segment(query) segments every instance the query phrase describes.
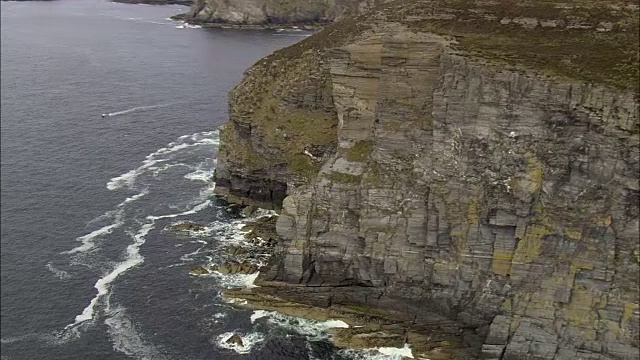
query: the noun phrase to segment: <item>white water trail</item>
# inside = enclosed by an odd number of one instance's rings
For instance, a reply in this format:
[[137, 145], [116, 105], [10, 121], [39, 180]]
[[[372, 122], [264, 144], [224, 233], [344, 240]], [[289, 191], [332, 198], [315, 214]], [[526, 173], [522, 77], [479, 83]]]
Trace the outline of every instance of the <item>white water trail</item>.
[[[140, 253], [140, 248], [146, 241], [146, 237], [154, 228], [156, 220], [173, 218], [185, 215], [195, 214], [211, 205], [211, 200], [206, 200], [182, 212], [156, 216], [150, 215], [145, 218], [136, 232], [127, 232], [133, 240], [126, 248], [124, 252], [124, 259], [115, 265], [111, 265], [95, 283], [94, 287], [97, 292], [80, 314], [74, 318], [74, 322], [66, 326], [55, 338], [65, 341], [79, 337], [82, 332], [96, 320], [98, 311], [106, 318], [105, 323], [109, 326], [115, 349], [126, 354], [148, 358], [143, 351], [146, 345], [135, 332], [128, 332], [129, 336], [116, 333], [122, 329], [136, 330], [122, 309], [111, 312], [109, 301], [113, 282], [128, 271], [144, 262], [144, 258]], [[172, 154], [182, 149], [202, 145], [216, 145], [218, 140], [207, 138], [215, 135], [218, 131], [211, 131], [182, 136], [177, 140], [147, 156], [140, 167], [110, 180], [107, 187], [112, 190], [126, 185], [133, 186], [136, 177], [158, 162], [164, 162], [172, 160]], [[114, 209], [91, 221], [101, 221], [106, 218], [113, 218], [112, 223], [81, 237], [77, 238], [82, 245], [63, 253], [69, 254], [84, 253], [96, 247], [95, 239], [110, 233], [124, 224], [126, 206], [132, 202], [136, 201], [148, 194], [150, 190], [146, 188], [138, 194], [128, 197]], [[139, 110], [151, 107], [139, 107], [118, 112], [118, 114]], [[156, 358], [159, 353], [151, 351], [152, 358]]]
[[73, 328], [79, 324], [93, 319], [96, 306], [103, 296], [108, 295], [111, 283], [128, 270], [144, 262], [144, 257], [139, 253], [139, 249], [146, 241], [146, 236], [154, 227], [155, 221], [161, 219], [170, 218], [197, 213], [207, 207], [212, 203], [209, 199], [204, 202], [197, 205], [193, 208], [180, 213], [157, 216], [147, 216], [146, 218], [150, 222], [143, 224], [136, 234], [131, 234], [134, 242], [126, 247], [126, 259], [121, 262], [110, 272], [103, 277], [97, 280], [94, 286], [98, 291], [87, 307], [86, 306], [82, 313], [76, 316], [74, 323], [67, 325], [65, 329]]
[[76, 240], [83, 244], [70, 250], [61, 253], [64, 254], [85, 253], [95, 248], [95, 241], [97, 238], [110, 233], [115, 229], [119, 227], [124, 223], [122, 219], [122, 213], [118, 212], [115, 216], [116, 218], [114, 223], [103, 227], [83, 236], [77, 238]]
[[76, 316], [75, 322], [65, 327], [67, 329], [75, 326], [80, 323], [93, 319], [95, 307], [99, 300], [108, 293], [112, 282], [118, 278], [121, 274], [134, 267], [142, 263], [144, 259], [139, 253], [140, 246], [144, 244], [146, 235], [152, 230], [154, 226], [153, 222], [149, 223], [145, 223], [135, 235], [133, 235], [134, 242], [126, 247], [127, 258], [116, 266], [112, 271], [100, 279], [95, 283], [94, 288], [98, 290], [98, 292], [81, 314]]
[[69, 278], [70, 276], [66, 271], [55, 268], [51, 263], [47, 263], [46, 266], [48, 270], [52, 272], [55, 276], [62, 280]]
[[173, 105], [179, 104], [181, 103], [174, 102], [173, 103], [155, 104], [157, 105], [140, 106], [131, 108], [123, 110], [104, 114], [106, 118], [107, 117], [111, 117], [115, 116], [122, 115], [138, 111], [142, 111], [166, 107]]
[[79, 338], [80, 332], [78, 327], [71, 329], [66, 329], [61, 331], [45, 332], [33, 332], [17, 336], [7, 337], [0, 339], [0, 344], [11, 344], [17, 342], [29, 341], [31, 343], [38, 342], [42, 345], [49, 346], [57, 346]]
[[189, 210], [187, 210], [183, 212], [171, 214], [156, 216], [147, 216], [147, 219], [154, 221], [160, 219], [173, 218], [186, 215], [194, 214], [206, 208], [211, 205], [211, 201], [209, 200], [204, 201], [204, 202], [197, 205], [193, 208]]
[[110, 312], [110, 316], [105, 320], [105, 324], [109, 327], [108, 331], [113, 344], [114, 350], [121, 352], [129, 356], [139, 359], [167, 359], [158, 348], [144, 339], [133, 320], [127, 315], [124, 308], [119, 307]]
[[118, 228], [124, 224], [123, 213], [123, 209], [126, 205], [139, 199], [148, 194], [148, 190], [145, 189], [140, 193], [127, 198], [121, 203], [117, 205], [117, 210], [110, 211], [91, 221], [90, 223], [97, 221], [100, 219], [110, 217], [114, 217], [114, 222], [83, 236], [77, 238], [76, 240], [81, 242], [81, 245], [70, 250], [62, 252], [62, 254], [66, 254], [85, 253], [95, 248], [95, 240], [98, 238], [111, 233], [114, 229]]
[[[166, 157], [183, 149], [193, 147], [204, 145], [211, 145], [216, 146], [220, 143], [217, 137], [212, 139], [208, 137], [218, 133], [216, 131], [212, 131], [180, 136], [176, 141], [171, 142], [165, 146], [148, 155], [139, 167], [119, 176], [110, 179], [106, 186], [110, 190], [115, 190], [124, 187], [132, 188], [137, 177], [148, 171], [153, 171], [154, 173], [165, 170], [172, 166], [184, 165], [182, 164], [169, 164], [160, 170], [153, 165], [172, 160]], [[190, 139], [192, 143], [188, 142]]]

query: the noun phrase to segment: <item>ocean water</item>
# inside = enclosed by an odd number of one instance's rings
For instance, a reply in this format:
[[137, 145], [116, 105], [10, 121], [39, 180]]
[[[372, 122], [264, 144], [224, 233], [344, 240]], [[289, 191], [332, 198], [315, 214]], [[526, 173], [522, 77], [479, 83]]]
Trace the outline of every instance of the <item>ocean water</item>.
[[[188, 271], [195, 265], [217, 264], [223, 244], [242, 242], [241, 219], [236, 210], [212, 196], [218, 138], [217, 127], [227, 120], [227, 92], [240, 80], [244, 69], [270, 52], [296, 42], [310, 34], [284, 31], [267, 32], [202, 29], [168, 20], [170, 15], [184, 11], [185, 7], [118, 4], [99, 0], [61, 0], [53, 2], [1, 2], [1, 359], [321, 359], [394, 358], [375, 351], [363, 352], [336, 350], [327, 340], [326, 329], [344, 324], [313, 322], [272, 313], [238, 309], [220, 298], [220, 290], [228, 286], [248, 286], [256, 276], [193, 275]], [[167, 227], [183, 220], [207, 225], [205, 232], [178, 234]], [[236, 332], [243, 337], [243, 346], [231, 346], [224, 341]]]

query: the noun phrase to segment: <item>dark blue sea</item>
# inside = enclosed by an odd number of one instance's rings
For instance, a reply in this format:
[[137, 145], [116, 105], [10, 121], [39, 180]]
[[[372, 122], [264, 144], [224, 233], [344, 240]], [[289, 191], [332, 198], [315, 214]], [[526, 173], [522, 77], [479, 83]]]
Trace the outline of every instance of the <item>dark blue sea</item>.
[[[240, 80], [245, 70], [263, 56], [310, 35], [300, 31], [246, 31], [203, 29], [172, 21], [169, 16], [187, 10], [179, 6], [128, 5], [96, 0], [62, 0], [47, 2], [1, 2], [1, 359], [343, 359], [373, 355], [334, 349], [327, 340], [326, 329], [333, 325], [237, 308], [220, 298], [220, 291], [227, 286], [250, 286], [255, 275], [224, 276], [214, 273], [199, 276], [189, 272], [192, 267], [217, 264], [224, 244], [243, 244], [241, 226], [246, 220], [234, 209], [213, 196], [211, 177], [216, 165], [217, 127], [227, 120], [227, 92]], [[179, 234], [168, 227], [187, 220], [206, 225], [203, 231]], [[229, 345], [224, 341], [234, 333], [242, 336], [243, 346]]]

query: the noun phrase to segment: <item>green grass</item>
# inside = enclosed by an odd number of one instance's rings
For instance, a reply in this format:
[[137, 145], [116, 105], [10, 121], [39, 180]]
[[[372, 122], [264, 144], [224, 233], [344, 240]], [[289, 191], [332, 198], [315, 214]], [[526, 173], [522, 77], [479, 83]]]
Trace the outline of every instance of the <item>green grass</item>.
[[[441, 1], [428, 2], [407, 1], [410, 5], [405, 15], [395, 15], [394, 19], [408, 24], [412, 30], [432, 32], [453, 37], [458, 41], [458, 49], [470, 55], [511, 65], [538, 70], [551, 75], [607, 85], [637, 92], [640, 79], [638, 27], [638, 10], [618, 9], [607, 5], [630, 4], [619, 0], [600, 1], [576, 0], [564, 2], [573, 8], [560, 7], [560, 1], [526, 1], [504, 0], [497, 3], [481, 3], [465, 0]], [[594, 27], [603, 22], [614, 24], [611, 32], [599, 32], [592, 28], [585, 29], [551, 28], [540, 27], [528, 29], [516, 24], [501, 25], [498, 20], [505, 18], [511, 19], [519, 17], [567, 22], [574, 21]], [[409, 21], [407, 15], [419, 15], [428, 11], [427, 6], [445, 7], [455, 14], [457, 19]], [[478, 13], [495, 16], [495, 21], [480, 17]]]
[[357, 175], [354, 175], [333, 171], [325, 175], [326, 177], [333, 182], [337, 183], [350, 184], [357, 184], [361, 182], [362, 177]]
[[346, 150], [345, 156], [347, 160], [354, 162], [361, 162], [367, 159], [373, 150], [374, 144], [372, 140], [360, 140], [355, 143], [352, 147]]

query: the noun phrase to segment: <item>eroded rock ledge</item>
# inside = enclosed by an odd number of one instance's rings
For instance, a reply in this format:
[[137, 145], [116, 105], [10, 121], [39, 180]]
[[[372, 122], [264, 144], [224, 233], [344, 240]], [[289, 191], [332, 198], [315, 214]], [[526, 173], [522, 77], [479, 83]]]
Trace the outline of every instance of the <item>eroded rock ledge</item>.
[[405, 1], [384, 4], [357, 18], [338, 23], [292, 47], [277, 52], [254, 65], [230, 95], [230, 121], [223, 129], [216, 188], [250, 202], [251, 197], [283, 209], [277, 224], [280, 254], [261, 278], [267, 292], [322, 307], [352, 304], [398, 311], [416, 323], [429, 324], [430, 319], [445, 318], [455, 333], [482, 339], [477, 343], [460, 337], [460, 347], [483, 359], [637, 359], [639, 354], [639, 203], [638, 30], [638, 5], [619, 2], [528, 3]]

